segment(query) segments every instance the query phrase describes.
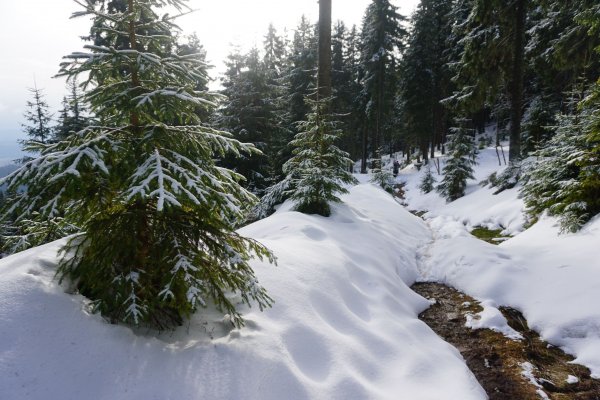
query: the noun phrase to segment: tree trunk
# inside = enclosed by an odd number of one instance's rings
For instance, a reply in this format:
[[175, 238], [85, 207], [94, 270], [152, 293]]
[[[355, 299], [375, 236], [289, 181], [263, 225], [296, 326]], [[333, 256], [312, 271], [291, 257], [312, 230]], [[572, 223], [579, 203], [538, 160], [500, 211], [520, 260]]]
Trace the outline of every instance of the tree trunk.
[[516, 0], [514, 36], [513, 61], [510, 85], [509, 85], [511, 105], [510, 116], [511, 124], [509, 142], [510, 140], [509, 158], [509, 162], [515, 162], [519, 160], [521, 155], [521, 126], [523, 94], [523, 73], [524, 51], [526, 12], [526, 0]]
[[331, 82], [331, 59], [332, 55], [331, 46], [331, 24], [332, 0], [319, 0], [319, 22], [318, 65], [318, 93], [319, 99], [322, 99], [330, 97], [332, 93]]
[[[133, 18], [130, 18], [129, 23], [129, 36], [130, 46], [131, 50], [136, 50], [136, 41], [135, 22]], [[133, 110], [130, 114], [130, 122], [133, 127], [134, 132], [137, 134], [139, 133], [139, 124], [140, 126], [139, 115]], [[135, 65], [131, 65], [131, 81], [132, 87], [139, 87], [140, 85], [137, 68]], [[129, 14], [134, 12], [134, 0], [128, 0], [128, 10]]]
[[362, 132], [362, 154], [361, 165], [361, 169], [360, 173], [362, 174], [366, 174], [367, 172], [367, 165], [368, 149], [367, 144], [368, 138], [367, 129], [363, 127]]
[[385, 67], [383, 57], [378, 60], [378, 68], [379, 70], [377, 82], [377, 99], [375, 124], [375, 128], [373, 132], [373, 156], [376, 160], [381, 158], [380, 151], [380, 141], [382, 137], [383, 111], [384, 93], [385, 81], [384, 82]]

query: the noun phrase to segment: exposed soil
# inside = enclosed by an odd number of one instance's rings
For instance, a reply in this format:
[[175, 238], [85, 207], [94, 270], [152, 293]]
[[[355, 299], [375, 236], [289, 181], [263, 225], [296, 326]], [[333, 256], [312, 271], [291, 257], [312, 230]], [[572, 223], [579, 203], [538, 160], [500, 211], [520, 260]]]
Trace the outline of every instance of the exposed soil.
[[[509, 308], [500, 308], [510, 326], [523, 335], [524, 340], [512, 340], [497, 332], [487, 329], [474, 330], [465, 326], [466, 314], [473, 315], [483, 310], [477, 301], [470, 297], [444, 285], [433, 283], [417, 283], [411, 288], [422, 296], [437, 301], [418, 317], [426, 323], [442, 338], [453, 345], [461, 352], [469, 367], [488, 394], [490, 400], [536, 400], [548, 398], [554, 400], [600, 400], [600, 381], [591, 378], [589, 370], [585, 367], [572, 363], [573, 358], [557, 348], [542, 341], [536, 333], [528, 328], [526, 320], [519, 311]], [[525, 362], [532, 365], [532, 379], [523, 374]], [[575, 383], [567, 383], [568, 376]]]

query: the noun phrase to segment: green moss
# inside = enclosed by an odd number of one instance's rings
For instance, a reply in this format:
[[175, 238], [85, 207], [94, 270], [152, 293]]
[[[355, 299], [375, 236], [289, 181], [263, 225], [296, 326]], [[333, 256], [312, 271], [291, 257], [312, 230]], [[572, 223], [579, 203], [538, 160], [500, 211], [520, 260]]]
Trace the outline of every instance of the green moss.
[[490, 229], [480, 226], [476, 226], [471, 232], [472, 235], [480, 239], [493, 244], [497, 244], [501, 243], [505, 239], [510, 237], [502, 234], [502, 229]]

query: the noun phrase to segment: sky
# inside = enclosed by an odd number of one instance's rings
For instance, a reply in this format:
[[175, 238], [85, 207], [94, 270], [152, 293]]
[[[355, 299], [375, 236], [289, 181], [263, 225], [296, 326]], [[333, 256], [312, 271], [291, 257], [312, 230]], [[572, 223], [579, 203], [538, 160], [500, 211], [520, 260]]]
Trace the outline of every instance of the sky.
[[[72, 0], [0, 0], [0, 15], [4, 16], [0, 28], [0, 53], [3, 59], [0, 65], [0, 165], [11, 159], [19, 156], [19, 145], [16, 140], [24, 138], [21, 127], [26, 102], [31, 97], [27, 89], [34, 86], [43, 89], [52, 112], [57, 116], [62, 97], [66, 94], [64, 80], [52, 78], [57, 72], [62, 57], [72, 52], [81, 50], [84, 42], [79, 38], [89, 32], [90, 22], [87, 18], [69, 19], [71, 13], [81, 8]], [[311, 21], [316, 22], [318, 18], [318, 0], [191, 0], [187, 3], [198, 11], [182, 18], [179, 23], [185, 34], [195, 32], [207, 50], [209, 60], [215, 67], [210, 75], [215, 79], [223, 69], [223, 61], [234, 43], [245, 50], [255, 45], [260, 46], [269, 23], [273, 22], [280, 33], [286, 28], [291, 32], [296, 26], [302, 14], [307, 15]], [[355, 24], [359, 25], [365, 9], [371, 0], [332, 0], [333, 20], [341, 19], [349, 25]], [[392, 0], [402, 15], [411, 15], [419, 0]]]

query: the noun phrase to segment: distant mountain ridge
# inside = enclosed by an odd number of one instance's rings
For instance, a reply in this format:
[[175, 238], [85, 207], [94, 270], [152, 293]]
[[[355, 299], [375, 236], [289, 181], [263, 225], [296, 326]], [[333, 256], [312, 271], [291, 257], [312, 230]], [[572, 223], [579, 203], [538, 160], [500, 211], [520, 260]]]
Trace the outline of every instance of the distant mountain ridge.
[[15, 164], [10, 164], [6, 165], [0, 166], [0, 178], [2, 178], [8, 175], [13, 172], [19, 168], [19, 166]]

